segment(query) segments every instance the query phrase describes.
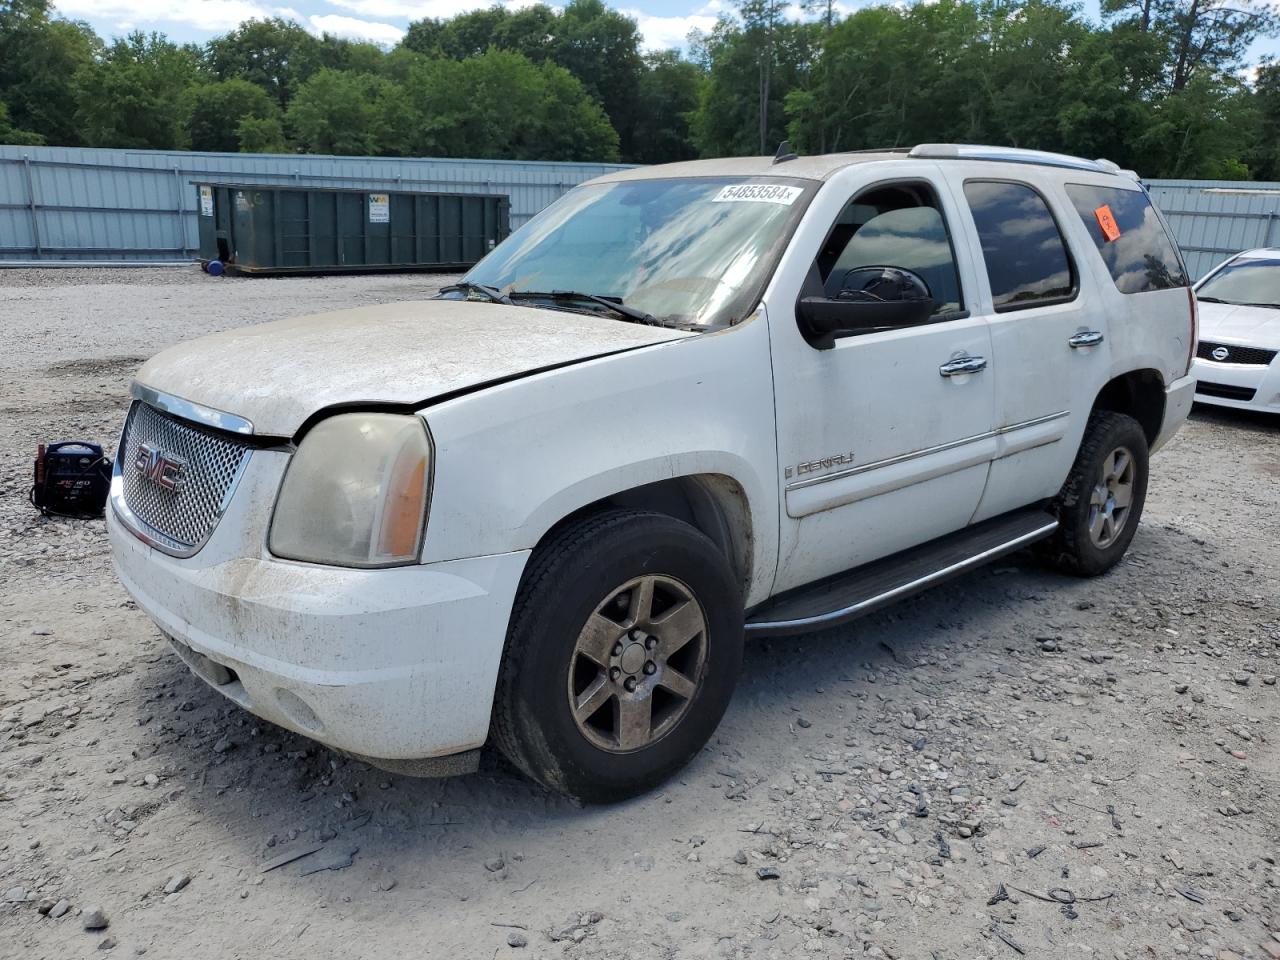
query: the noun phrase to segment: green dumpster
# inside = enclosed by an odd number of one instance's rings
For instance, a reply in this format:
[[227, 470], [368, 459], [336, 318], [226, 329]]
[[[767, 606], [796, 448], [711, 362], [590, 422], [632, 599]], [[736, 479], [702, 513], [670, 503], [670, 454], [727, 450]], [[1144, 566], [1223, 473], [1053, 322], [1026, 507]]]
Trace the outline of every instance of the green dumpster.
[[374, 191], [198, 182], [199, 259], [206, 266], [217, 260], [230, 271], [254, 274], [356, 272], [403, 270], [461, 271], [475, 264], [509, 233], [509, 198], [501, 195]]

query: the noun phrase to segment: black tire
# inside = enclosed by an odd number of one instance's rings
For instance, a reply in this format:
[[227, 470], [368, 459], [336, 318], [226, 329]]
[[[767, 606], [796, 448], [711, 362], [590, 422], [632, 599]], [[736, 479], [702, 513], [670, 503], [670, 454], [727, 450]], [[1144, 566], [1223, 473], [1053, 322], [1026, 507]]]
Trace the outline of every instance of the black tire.
[[[1110, 411], [1095, 411], [1089, 419], [1081, 445], [1071, 471], [1051, 509], [1059, 521], [1059, 528], [1052, 537], [1042, 543], [1039, 553], [1050, 565], [1066, 573], [1084, 577], [1098, 576], [1113, 567], [1124, 555], [1137, 530], [1145, 501], [1148, 477], [1149, 453], [1145, 433], [1137, 421], [1126, 415]], [[1099, 544], [1090, 533], [1091, 521], [1094, 517], [1094, 492], [1102, 480], [1107, 458], [1120, 449], [1132, 454], [1131, 498], [1123, 522], [1112, 538]]]
[[[514, 606], [495, 695], [491, 733], [496, 746], [522, 772], [552, 790], [591, 803], [614, 802], [647, 792], [679, 770], [709, 741], [729, 702], [742, 664], [743, 614], [741, 590], [725, 557], [709, 538], [688, 524], [664, 515], [634, 509], [599, 513], [566, 525], [535, 551], [524, 574]], [[599, 615], [612, 600], [620, 610], [632, 595], [622, 585], [654, 576], [654, 622], [648, 629], [658, 633], [657, 614], [669, 585], [678, 584], [689, 596], [673, 595], [670, 610], [694, 598], [702, 615], [698, 666], [696, 691], [684, 699], [654, 688], [674, 666], [676, 654], [650, 677], [640, 674], [640, 699], [649, 688], [655, 705], [661, 698], [669, 728], [646, 746], [620, 753], [623, 691], [617, 686], [597, 715], [618, 723], [618, 738], [611, 751], [591, 741], [585, 728], [604, 738], [592, 725], [581, 729], [570, 702], [577, 676], [569, 670], [599, 671], [589, 682], [602, 685], [610, 673], [580, 651], [578, 644], [590, 618]], [[628, 631], [618, 645], [634, 643]], [[624, 629], [629, 614], [619, 613]]]

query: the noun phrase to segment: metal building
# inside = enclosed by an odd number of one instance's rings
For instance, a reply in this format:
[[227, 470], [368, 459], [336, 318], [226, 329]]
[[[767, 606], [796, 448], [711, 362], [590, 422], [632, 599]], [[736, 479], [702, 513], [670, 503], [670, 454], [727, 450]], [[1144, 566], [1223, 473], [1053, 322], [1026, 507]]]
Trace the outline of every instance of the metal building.
[[1193, 277], [1198, 279], [1227, 257], [1243, 250], [1280, 244], [1280, 183], [1263, 182], [1166, 180], [1147, 180], [1146, 184], [1155, 203], [1169, 221]]
[[0, 260], [191, 260], [198, 247], [196, 181], [396, 191], [499, 194], [509, 196], [511, 228], [516, 228], [575, 185], [623, 166], [610, 164], [208, 153], [0, 145]]
[[[502, 194], [510, 197], [510, 225], [514, 229], [575, 185], [624, 165], [550, 162], [203, 153], [0, 145], [0, 260], [191, 260], [198, 249], [196, 181], [396, 191]], [[1155, 201], [1169, 220], [1193, 275], [1199, 277], [1224, 258], [1243, 249], [1280, 243], [1280, 184], [1220, 181], [1146, 180]]]

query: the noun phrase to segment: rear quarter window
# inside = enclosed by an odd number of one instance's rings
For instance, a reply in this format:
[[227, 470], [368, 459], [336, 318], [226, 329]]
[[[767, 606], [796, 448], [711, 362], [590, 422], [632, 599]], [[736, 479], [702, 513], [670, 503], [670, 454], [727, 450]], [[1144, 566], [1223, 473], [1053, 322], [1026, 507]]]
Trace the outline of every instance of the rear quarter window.
[[1177, 250], [1144, 191], [1068, 183], [1064, 189], [1093, 240], [1117, 287], [1123, 293], [1129, 294], [1187, 286], [1189, 282]]

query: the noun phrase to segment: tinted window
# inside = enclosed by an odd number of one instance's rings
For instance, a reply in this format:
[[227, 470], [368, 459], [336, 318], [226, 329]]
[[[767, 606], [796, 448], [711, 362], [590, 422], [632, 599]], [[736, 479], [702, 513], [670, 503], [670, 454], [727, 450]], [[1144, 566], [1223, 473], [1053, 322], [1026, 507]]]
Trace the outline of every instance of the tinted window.
[[[1105, 262], [1119, 290], [1125, 294], [1187, 286], [1188, 281], [1176, 249], [1145, 193], [1141, 190], [1066, 184], [1066, 191]], [[1115, 228], [1108, 234], [1104, 229], [1108, 209]]]
[[931, 189], [924, 184], [907, 183], [899, 185], [877, 187], [857, 197], [845, 207], [817, 261], [827, 297], [837, 298], [850, 271], [869, 266], [889, 266], [911, 271], [924, 280], [935, 303], [934, 314], [957, 311], [961, 305], [959, 281], [948, 230]]
[[996, 310], [1013, 309], [1069, 298], [1075, 289], [1072, 266], [1056, 223], [1045, 202], [1038, 192], [1023, 183], [969, 181], [964, 188], [980, 239]]

